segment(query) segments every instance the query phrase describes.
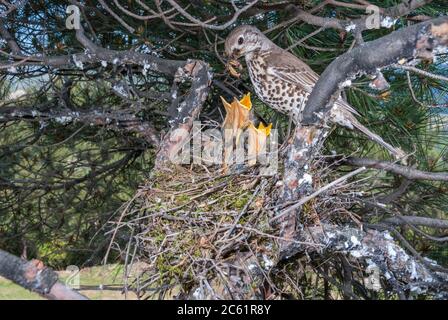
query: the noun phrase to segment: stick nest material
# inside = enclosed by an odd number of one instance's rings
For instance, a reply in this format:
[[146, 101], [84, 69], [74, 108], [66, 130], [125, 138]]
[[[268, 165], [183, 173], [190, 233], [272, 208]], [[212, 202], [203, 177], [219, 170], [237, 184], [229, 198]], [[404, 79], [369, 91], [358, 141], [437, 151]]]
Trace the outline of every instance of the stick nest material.
[[[140, 274], [126, 282], [129, 289], [135, 291], [143, 298], [180, 298], [184, 297], [207, 298], [236, 298], [228, 296], [226, 288], [232, 287], [232, 292], [239, 292], [233, 287], [239, 284], [229, 282], [224, 275], [234, 272], [245, 273], [245, 270], [232, 270], [233, 262], [243, 256], [253, 255], [252, 263], [248, 268], [259, 268], [259, 275], [265, 277], [268, 282], [274, 281], [267, 272], [274, 264], [277, 258], [277, 248], [278, 232], [275, 225], [269, 222], [280, 208], [276, 201], [281, 188], [281, 176], [261, 176], [257, 167], [251, 167], [225, 174], [203, 167], [177, 167], [163, 172], [156, 172], [146, 187], [141, 188], [134, 199], [127, 205], [114, 229], [118, 231], [114, 244], [130, 269], [135, 262], [146, 262], [146, 267]], [[337, 194], [330, 191], [307, 203], [302, 209], [301, 222], [305, 225], [315, 225], [320, 223], [320, 219], [329, 219], [331, 211], [333, 219], [352, 220], [353, 216], [347, 215], [347, 207], [353, 205], [357, 192], [339, 187]], [[315, 177], [329, 176], [329, 170], [316, 161]], [[252, 279], [248, 278], [246, 284], [251, 291], [260, 288], [250, 288]], [[314, 184], [324, 184], [325, 182], [314, 179]], [[206, 296], [204, 292], [213, 293]]]

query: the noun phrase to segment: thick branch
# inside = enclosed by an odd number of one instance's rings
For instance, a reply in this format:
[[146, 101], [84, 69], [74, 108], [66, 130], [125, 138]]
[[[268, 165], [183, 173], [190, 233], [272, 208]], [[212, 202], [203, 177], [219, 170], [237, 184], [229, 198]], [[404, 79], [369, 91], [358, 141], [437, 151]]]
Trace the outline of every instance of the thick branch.
[[95, 44], [89, 39], [85, 35], [82, 29], [77, 30], [76, 35], [78, 40], [88, 51], [84, 53], [77, 53], [72, 55], [54, 56], [25, 56], [21, 54], [16, 42], [9, 34], [0, 20], [0, 35], [6, 39], [13, 53], [12, 57], [17, 61], [21, 61], [23, 65], [37, 65], [60, 68], [63, 67], [76, 67], [82, 69], [84, 64], [88, 64], [104, 62], [114, 65], [121, 64], [139, 65], [144, 68], [148, 68], [152, 70], [172, 77], [178, 69], [188, 62], [183, 61], [163, 59], [150, 54], [141, 53], [130, 50], [124, 50], [120, 51], [103, 48]]
[[349, 157], [341, 160], [342, 164], [348, 164], [354, 166], [372, 168], [383, 170], [397, 174], [398, 174], [410, 180], [425, 180], [444, 181], [448, 181], [448, 172], [427, 172], [416, 169], [409, 167], [385, 161], [375, 160], [376, 159], [361, 158]]
[[366, 43], [362, 46], [359, 46], [335, 59], [326, 69], [320, 77], [313, 90], [307, 102], [304, 112], [303, 119], [303, 123], [307, 125], [319, 123], [319, 118], [318, 113], [324, 113], [331, 108], [330, 102], [333, 95], [338, 91], [340, 84], [347, 80], [362, 74], [372, 74], [376, 73], [378, 68], [382, 68], [395, 63], [403, 59], [408, 60], [412, 60], [418, 58], [424, 58], [428, 59], [432, 57], [434, 51], [442, 47], [446, 47], [448, 43], [448, 16], [435, 19], [417, 24], [413, 26], [401, 29], [379, 39]]
[[[317, 16], [303, 10], [293, 5], [289, 6], [294, 12], [296, 18], [312, 25], [328, 28], [332, 28], [343, 31], [353, 30], [354, 32], [359, 34], [368, 28], [367, 20], [369, 16], [364, 16], [358, 19], [348, 20], [343, 20], [335, 18]], [[404, 1], [397, 5], [384, 9], [380, 9], [382, 17], [380, 18], [397, 18], [408, 14], [414, 10], [432, 2], [432, 0], [412, 0], [408, 1]], [[343, 6], [347, 7], [354, 6], [351, 4], [333, 1], [328, 1], [328, 4], [332, 4], [338, 6]], [[367, 6], [361, 6], [365, 9]]]
[[[297, 239], [298, 242], [290, 244], [291, 248], [290, 252], [291, 256], [297, 254], [310, 254], [314, 253], [323, 254], [329, 254], [337, 252], [342, 252], [355, 259], [361, 259], [378, 268], [384, 279], [398, 291], [407, 290], [425, 292], [434, 292], [444, 295], [448, 295], [448, 275], [442, 272], [434, 272], [430, 270], [422, 263], [414, 257], [406, 253], [400, 246], [396, 244], [391, 236], [386, 232], [381, 232], [374, 230], [362, 231], [356, 228], [335, 226], [333, 225], [323, 225], [319, 226], [306, 228]], [[309, 242], [315, 242], [316, 246], [302, 245], [299, 243], [307, 243]]]
[[[212, 79], [212, 75], [208, 65], [201, 61], [197, 61], [191, 60], [183, 68], [179, 68], [175, 77], [175, 88], [177, 87], [176, 83], [181, 82], [187, 78], [192, 79], [191, 87], [188, 93], [184, 98], [182, 102], [178, 102], [178, 98], [174, 99], [172, 107], [170, 111], [172, 118], [170, 121], [171, 131], [164, 137], [160, 150], [157, 155], [156, 166], [159, 170], [166, 166], [167, 162], [184, 144], [189, 142], [194, 120], [198, 117], [204, 103], [208, 95], [209, 89]], [[183, 134], [174, 134], [177, 129], [183, 130]], [[178, 96], [177, 89], [174, 89], [173, 94]]]
[[52, 270], [44, 266], [43, 263], [37, 260], [27, 261], [10, 254], [0, 249], [0, 275], [29, 290], [37, 293], [48, 299], [63, 300], [87, 300], [86, 297], [70, 289], [58, 281], [58, 275]]
[[149, 144], [156, 146], [160, 144], [159, 132], [147, 122], [143, 121], [134, 115], [129, 113], [117, 112], [80, 111], [75, 111], [65, 110], [56, 112], [52, 111], [41, 111], [36, 108], [12, 107], [3, 107], [0, 111], [0, 123], [4, 122], [21, 120], [42, 121], [54, 121], [61, 124], [66, 124], [78, 122], [93, 125], [106, 126], [112, 129], [117, 130], [133, 132], [140, 134]]
[[423, 226], [433, 228], [444, 229], [448, 229], [448, 221], [446, 220], [432, 218], [416, 216], [399, 216], [395, 217], [388, 218], [381, 222], [394, 225], [404, 225], [409, 224], [417, 226]]

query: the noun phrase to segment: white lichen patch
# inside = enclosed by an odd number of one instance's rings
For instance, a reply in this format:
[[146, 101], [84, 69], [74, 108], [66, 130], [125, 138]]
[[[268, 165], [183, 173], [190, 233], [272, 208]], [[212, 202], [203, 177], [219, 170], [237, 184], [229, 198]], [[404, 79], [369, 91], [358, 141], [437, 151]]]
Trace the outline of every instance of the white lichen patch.
[[350, 240], [354, 247], [361, 246], [361, 242], [359, 241], [357, 237], [353, 236], [351, 236]]
[[82, 70], [84, 67], [83, 62], [79, 60], [78, 59], [76, 55], [74, 55], [72, 56], [73, 62], [74, 62], [76, 67]]
[[352, 85], [352, 81], [349, 79], [341, 83], [340, 87], [342, 88], [344, 87], [348, 87]]
[[9, 94], [6, 100], [15, 100], [20, 99], [26, 96], [27, 95], [26, 91], [22, 89], [18, 89]]
[[[436, 46], [433, 50], [433, 63], [437, 63], [438, 61], [438, 57], [439, 55], [443, 55], [448, 54], [448, 47], [446, 46]], [[418, 60], [417, 58], [416, 60]]]
[[411, 286], [410, 289], [410, 291], [416, 294], [420, 294], [424, 292], [419, 286]]
[[389, 231], [384, 231], [383, 234], [384, 239], [391, 240], [393, 240], [392, 236], [390, 235]]
[[356, 29], [356, 25], [352, 22], [346, 26], [345, 29], [347, 32], [350, 32]]
[[118, 94], [125, 97], [128, 97], [128, 94], [126, 90], [122, 84], [115, 84], [112, 89]]
[[380, 22], [381, 27], [390, 28], [395, 25], [395, 24], [398, 20], [399, 19], [394, 19], [391, 17], [387, 16], [382, 19], [381, 20], [381, 24]]
[[193, 297], [198, 300], [200, 300], [204, 299], [205, 296], [204, 295], [203, 291], [199, 286], [198, 289], [197, 287], [193, 293]]
[[351, 251], [350, 252], [351, 256], [353, 256], [355, 258], [359, 258], [363, 256], [362, 251], [360, 250], [353, 250]]
[[397, 255], [397, 251], [396, 253], [394, 246], [392, 244], [388, 244], [387, 247], [387, 251], [389, 258], [391, 258], [393, 261], [396, 257]]
[[107, 67], [107, 61], [103, 60], [102, 59], [101, 64], [103, 67]]
[[426, 257], [422, 258], [428, 262], [433, 265], [437, 265], [437, 262], [434, 260]]
[[410, 270], [411, 276], [410, 274], [410, 279], [414, 280], [419, 278], [419, 274], [418, 274], [416, 265], [415, 261], [412, 260], [410, 264]]
[[266, 254], [264, 254], [262, 255], [263, 259], [264, 265], [265, 270], [268, 270], [272, 268], [274, 264], [274, 262], [270, 259], [269, 258]]
[[296, 151], [297, 150], [292, 150], [294, 151], [290, 153], [290, 160], [293, 161], [298, 158], [303, 158], [306, 153], [308, 152], [308, 148], [303, 148], [303, 149]]
[[153, 69], [153, 68], [152, 64], [151, 64], [146, 61], [144, 61], [144, 63], [142, 73], [145, 77], [146, 76], [148, 71], [149, 70]]
[[283, 181], [279, 180], [278, 180], [275, 185], [275, 186], [279, 188], [283, 186], [284, 185]]
[[366, 271], [378, 268], [377, 264], [372, 260], [370, 259], [366, 259], [367, 265], [368, 263], [366, 270]]
[[56, 117], [55, 116], [54, 121], [61, 124], [65, 124], [69, 123], [73, 121], [73, 118], [70, 116], [58, 116], [60, 117]]
[[313, 178], [310, 174], [306, 173], [303, 176], [303, 178], [299, 179], [298, 184], [299, 182], [299, 185], [306, 183], [308, 184], [312, 184], [313, 180]]
[[334, 106], [331, 110], [331, 115], [333, 123], [334, 122], [350, 129], [353, 129], [353, 124], [347, 118], [344, 114], [344, 113], [339, 110], [335, 107]]
[[253, 263], [249, 265], [248, 264], [248, 269], [251, 271], [253, 271], [257, 269], [257, 265]]

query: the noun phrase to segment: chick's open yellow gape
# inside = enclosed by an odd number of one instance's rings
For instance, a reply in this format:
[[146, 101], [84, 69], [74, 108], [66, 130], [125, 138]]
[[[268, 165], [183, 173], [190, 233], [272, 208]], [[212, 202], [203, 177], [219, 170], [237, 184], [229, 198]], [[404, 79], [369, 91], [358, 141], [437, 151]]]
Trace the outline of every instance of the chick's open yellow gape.
[[249, 125], [250, 117], [250, 112], [252, 105], [250, 98], [250, 93], [244, 95], [242, 99], [238, 101], [235, 97], [230, 105], [222, 96], [221, 99], [226, 111], [226, 116], [224, 121], [222, 125], [224, 132], [226, 141], [232, 141], [233, 137], [237, 139], [236, 143], [238, 144], [241, 131], [245, 129]]
[[250, 97], [250, 93], [246, 93], [241, 100], [234, 99], [230, 105], [222, 96], [221, 99], [226, 111], [226, 116], [222, 126], [224, 133], [225, 142], [224, 157], [224, 167], [227, 168], [227, 165], [232, 162], [233, 147], [239, 145], [242, 133], [246, 131], [248, 135], [247, 145], [248, 155], [248, 164], [252, 166], [256, 163], [257, 156], [264, 150], [267, 138], [271, 132], [272, 124], [266, 126], [262, 123], [259, 124], [258, 129], [251, 120], [252, 103]]

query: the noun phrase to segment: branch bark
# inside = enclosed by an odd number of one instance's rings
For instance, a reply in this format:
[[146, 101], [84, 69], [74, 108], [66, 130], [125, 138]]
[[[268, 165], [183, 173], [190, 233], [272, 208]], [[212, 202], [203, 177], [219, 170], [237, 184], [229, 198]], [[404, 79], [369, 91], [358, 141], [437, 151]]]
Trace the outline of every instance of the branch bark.
[[43, 263], [37, 260], [27, 261], [19, 258], [0, 249], [0, 275], [29, 290], [37, 293], [48, 299], [57, 300], [87, 300], [86, 297], [74, 291], [58, 281], [58, 275], [52, 270], [44, 266]]
[[[333, 61], [320, 77], [311, 94], [304, 111], [303, 126], [296, 129], [294, 140], [288, 146], [283, 183], [282, 202], [294, 201], [307, 196], [312, 193], [311, 161], [318, 153], [327, 133], [324, 123], [325, 116], [320, 118], [317, 114], [325, 115], [330, 108], [333, 95], [338, 91], [341, 83], [346, 80], [367, 73], [372, 74], [378, 72], [378, 69], [405, 59], [428, 58], [432, 57], [432, 53], [448, 45], [448, 17], [442, 17], [394, 32], [389, 35], [355, 48]], [[280, 243], [279, 263], [299, 254], [314, 252], [320, 255], [343, 250], [354, 257], [373, 262], [380, 268], [381, 272], [403, 299], [405, 290], [424, 290], [437, 289], [444, 294], [448, 293], [446, 285], [447, 274], [432, 274], [425, 266], [408, 255], [390, 239], [373, 230], [367, 232], [357, 229], [332, 225], [305, 228], [298, 221], [301, 208], [294, 208], [297, 210], [282, 217], [280, 236], [287, 239]], [[443, 181], [446, 177], [433, 173], [424, 173], [401, 166], [364, 162], [366, 166], [381, 166], [400, 173], [408, 178], [435, 178]], [[358, 245], [358, 241], [362, 250], [351, 250], [351, 243]], [[317, 246], [300, 245], [312, 241], [316, 242]], [[323, 244], [325, 249], [314, 250]], [[406, 287], [400, 284], [406, 282]], [[282, 215], [281, 210], [278, 215]]]
[[[361, 259], [366, 261], [371, 265], [377, 267], [388, 282], [398, 291], [413, 291], [433, 293], [438, 293], [443, 296], [448, 296], [448, 273], [432, 271], [423, 263], [416, 258], [408, 254], [398, 245], [394, 241], [388, 232], [382, 232], [374, 230], [363, 231], [356, 228], [346, 227], [342, 228], [339, 226], [325, 225], [308, 228], [303, 232], [299, 240], [305, 243], [308, 241], [314, 241], [317, 246], [296, 246], [296, 250], [293, 254], [309, 254], [316, 253], [320, 255], [327, 253], [341, 252], [352, 258]], [[436, 264], [431, 262], [432, 266], [437, 266]]]
[[423, 226], [431, 228], [444, 229], [448, 229], [448, 222], [447, 220], [431, 218], [426, 217], [414, 216], [398, 216], [394, 217], [388, 218], [382, 221], [383, 223], [395, 225], [399, 226], [409, 224], [417, 226]]
[[[192, 60], [182, 61], [163, 59], [150, 54], [139, 53], [131, 50], [121, 51], [107, 49], [97, 45], [89, 39], [81, 28], [76, 31], [76, 38], [86, 49], [86, 53], [77, 53], [70, 56], [54, 56], [50, 57], [30, 56], [24, 56], [18, 53], [12, 56], [15, 60], [23, 61], [23, 65], [44, 65], [57, 68], [69, 66], [82, 69], [85, 63], [91, 64], [105, 61], [114, 65], [121, 64], [140, 65], [144, 69], [148, 69], [163, 74], [174, 79], [174, 88], [169, 123], [171, 130], [165, 137], [164, 141], [160, 144], [158, 132], [149, 124], [143, 123], [130, 114], [125, 120], [121, 118], [109, 125], [119, 128], [141, 133], [151, 144], [161, 146], [156, 163], [163, 165], [176, 148], [185, 143], [185, 139], [172, 138], [171, 133], [176, 129], [183, 129], [189, 133], [193, 125], [193, 121], [198, 115], [207, 96], [212, 77], [209, 66], [205, 62]], [[185, 80], [191, 80], [191, 87], [188, 94], [181, 100], [175, 84]], [[109, 115], [105, 118], [94, 114], [88, 116], [99, 125], [105, 121], [114, 119], [113, 115]], [[18, 112], [11, 112], [9, 119], [16, 118], [19, 114], [21, 118], [30, 117], [35, 118], [35, 113], [29, 114], [22, 110]], [[71, 120], [82, 119], [89, 121], [86, 114], [77, 113], [69, 116]], [[15, 41], [11, 38], [10, 44], [11, 50], [15, 51]], [[0, 32], [7, 32], [0, 19]], [[39, 116], [45, 117], [44, 114], [39, 113]], [[45, 116], [55, 116], [49, 113]]]
[[405, 28], [403, 28], [386, 36], [357, 47], [334, 60], [325, 70], [320, 77], [313, 90], [307, 102], [304, 112], [302, 121], [304, 125], [310, 125], [319, 123], [319, 112], [325, 113], [332, 107], [330, 103], [332, 96], [338, 91], [341, 84], [345, 81], [356, 77], [362, 74], [375, 74], [377, 70], [393, 64], [403, 60], [408, 61], [419, 58], [432, 59], [434, 52], [448, 45], [448, 17], [440, 17]]
[[429, 172], [423, 171], [406, 166], [401, 165], [390, 162], [377, 160], [373, 159], [363, 158], [349, 157], [341, 160], [340, 161], [341, 164], [346, 164], [359, 167], [364, 167], [371, 168], [388, 171], [402, 176], [410, 180], [423, 180], [444, 181], [448, 181], [448, 172]]
[[[323, 17], [317, 16], [303, 10], [291, 4], [289, 10], [292, 10], [297, 19], [299, 19], [311, 25], [328, 28], [332, 28], [343, 31], [354, 30], [352, 31], [359, 34], [368, 28], [367, 22], [368, 16], [364, 16], [360, 18], [351, 20], [343, 20], [335, 18]], [[432, 2], [432, 0], [412, 0], [408, 1], [403, 1], [399, 4], [385, 9], [380, 9], [381, 14], [381, 18], [397, 18], [408, 14], [414, 10]], [[338, 6], [350, 6], [351, 4], [333, 1], [329, 1], [326, 3]], [[365, 10], [366, 6], [362, 6]]]
[[[182, 102], [177, 99], [173, 100], [175, 104], [171, 111], [172, 113], [172, 119], [170, 120], [171, 130], [165, 136], [161, 144], [161, 147], [157, 155], [155, 164], [156, 170], [160, 170], [168, 164], [170, 160], [184, 144], [190, 141], [190, 134], [192, 130], [194, 121], [198, 117], [204, 103], [208, 95], [212, 77], [208, 64], [202, 61], [190, 60], [187, 64], [177, 70], [174, 82], [181, 82], [187, 78], [192, 79], [192, 84], [188, 94], [184, 98]], [[173, 92], [177, 96], [177, 89]], [[180, 130], [181, 134], [178, 134]]]
[[147, 122], [141, 120], [133, 114], [120, 112], [78, 111], [65, 110], [59, 111], [42, 111], [38, 108], [29, 108], [8, 106], [0, 109], [0, 123], [5, 122], [18, 120], [39, 121], [54, 121], [63, 124], [67, 124], [76, 122], [99, 126], [105, 126], [114, 130], [133, 132], [137, 133], [145, 139], [152, 146], [158, 147], [160, 144], [159, 132]]

